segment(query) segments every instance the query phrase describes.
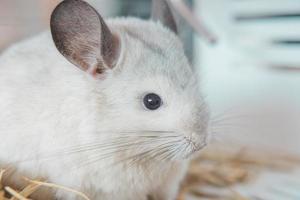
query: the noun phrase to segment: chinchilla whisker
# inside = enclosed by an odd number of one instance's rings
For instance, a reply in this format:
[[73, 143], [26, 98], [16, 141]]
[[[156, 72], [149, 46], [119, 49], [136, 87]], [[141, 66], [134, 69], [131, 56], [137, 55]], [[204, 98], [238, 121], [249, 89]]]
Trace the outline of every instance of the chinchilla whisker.
[[181, 154], [182, 152], [186, 151], [186, 150], [188, 146], [188, 144], [186, 143], [181, 143], [181, 145], [176, 149], [175, 150], [173, 153], [172, 158], [173, 159], [175, 159], [177, 155]]
[[[118, 148], [129, 145], [134, 146], [138, 146], [143, 144], [144, 145], [148, 143], [157, 142], [159, 142], [161, 139], [163, 142], [164, 138], [151, 138], [151, 140], [146, 139], [142, 138], [145, 140], [137, 140], [133, 142], [129, 141], [128, 141], [125, 143], [124, 141], [116, 143], [107, 143], [107, 145], [103, 146], [95, 145], [95, 148], [99, 148], [99, 150], [106, 150], [112, 148]], [[105, 149], [103, 147], [110, 147]], [[93, 148], [92, 150], [94, 150]]]
[[225, 121], [228, 120], [237, 119], [235, 117], [231, 116], [219, 116], [217, 117], [213, 117], [211, 118], [211, 122]]
[[177, 144], [181, 144], [181, 140], [176, 140], [178, 141], [173, 142], [168, 150], [169, 151], [164, 152], [160, 155], [157, 155], [161, 157], [166, 153], [172, 151], [174, 149], [180, 148], [180, 146], [182, 146]]
[[165, 158], [164, 158], [166, 161], [173, 160], [173, 156], [174, 158], [175, 154], [176, 156], [179, 151], [179, 147], [175, 147], [177, 148], [174, 148], [170, 151], [168, 155], [167, 154]]
[[[105, 149], [107, 153], [108, 150], [121, 149], [121, 151], [127, 150], [128, 149], [132, 149], [134, 147], [138, 147], [142, 145], [145, 145], [150, 144], [154, 141], [152, 140], [150, 141], [146, 140], [144, 141], [132, 142], [122, 143], [119, 145], [111, 145], [104, 149], [105, 148], [98, 148], [93, 150], [99, 150], [104, 151]], [[94, 156], [98, 156], [96, 153]], [[102, 151], [101, 153], [103, 153]]]
[[175, 132], [157, 132], [153, 133], [155, 132], [150, 133], [148, 132], [149, 133], [142, 132], [138, 132], [136, 133], [132, 135], [131, 135], [128, 133], [121, 133], [120, 136], [131, 137], [176, 137], [180, 136], [179, 134], [175, 134]]
[[13, 163], [13, 164], [32, 161], [40, 160], [38, 161], [43, 161], [53, 159], [55, 159], [63, 156], [75, 154], [79, 153], [92, 151], [99, 150], [107, 150], [120, 148], [125, 147], [127, 147], [144, 144], [151, 141], [143, 141], [135, 142], [125, 141], [120, 140], [119, 142], [110, 142], [110, 141], [106, 143], [96, 143], [89, 145], [84, 145], [80, 147], [72, 148], [64, 151], [58, 150], [55, 152], [50, 152], [50, 154], [46, 155], [41, 154], [38, 159], [36, 158], [29, 158], [19, 161]]
[[160, 156], [169, 151], [175, 146], [177, 146], [176, 143], [181, 142], [178, 140], [176, 141], [168, 142], [161, 145], [160, 146], [162, 147], [158, 148], [160, 147], [155, 147], [155, 148], [151, 150], [146, 152], [147, 156], [141, 158], [141, 155], [137, 155], [135, 160], [140, 161], [138, 160], [142, 160], [145, 159], [143, 160], [156, 159], [161, 160], [163, 159], [158, 159]]
[[[93, 142], [94, 143], [85, 144], [81, 146], [73, 148], [69, 148], [67, 151], [63, 151], [59, 150], [56, 152], [53, 153], [56, 154], [54, 153], [63, 154], [68, 154], [69, 152], [73, 153], [72, 152], [76, 153], [81, 151], [82, 150], [88, 151], [91, 150], [101, 149], [101, 150], [105, 147], [120, 147], [119, 145], [127, 144], [138, 145], [140, 144], [138, 143], [143, 143], [149, 141], [148, 139], [151, 139], [151, 142], [154, 142], [158, 140], [162, 140], [166, 138], [164, 137], [150, 137], [152, 136], [147, 137], [141, 136], [143, 137], [138, 137], [136, 141], [132, 142], [124, 140], [126, 138], [119, 138], [121, 137], [116, 138], [112, 138], [110, 142], [109, 140], [104, 143], [102, 141], [97, 143]], [[142, 141], [138, 139], [143, 139], [146, 141]], [[174, 136], [174, 138], [177, 137], [179, 136]], [[146, 138], [147, 140], [144, 139]]]
[[178, 146], [176, 145], [171, 145], [169, 149], [166, 150], [159, 155], [158, 156], [159, 160], [164, 161], [168, 161], [168, 158], [171, 153], [172, 152], [176, 150], [171, 147]]
[[[177, 153], [181, 151], [182, 151], [181, 146], [185, 144], [182, 144], [178, 147], [177, 143], [181, 142], [181, 140], [176, 140], [174, 141], [169, 141], [162, 144], [156, 145], [152, 147], [149, 150], [149, 148], [144, 151], [113, 163], [112, 165], [117, 166], [115, 165], [120, 164], [129, 161], [130, 166], [135, 165], [133, 164], [141, 163], [144, 159], [145, 161], [149, 160], [150, 156], [148, 155], [152, 155], [152, 158], [156, 153], [156, 158], [157, 160], [157, 155], [163, 156], [161, 155], [166, 154], [164, 160], [169, 159], [168, 157], [171, 159], [175, 158]], [[81, 167], [83, 167], [87, 165], [91, 165], [96, 163], [100, 161], [101, 160], [108, 158], [115, 154], [119, 152], [123, 152], [127, 150], [132, 150], [132, 148], [123, 148], [125, 149], [121, 149], [103, 154], [94, 155], [95, 159], [90, 159], [82, 164]], [[170, 149], [167, 151], [162, 151], [165, 149]], [[168, 152], [168, 151], [170, 152], [168, 156]], [[78, 170], [78, 165], [77, 168]]]
[[[119, 148], [122, 147], [123, 146], [117, 146], [112, 148], [113, 149], [118, 149], [117, 151], [113, 151], [113, 153], [116, 153], [118, 151], [123, 152], [127, 150], [132, 150], [133, 145], [134, 147], [138, 147], [142, 145], [152, 144], [153, 142], [153, 140], [144, 140], [146, 141], [135, 142], [131, 142], [127, 145], [124, 145], [123, 147], [132, 147], [130, 148]], [[99, 154], [94, 154], [93, 157], [97, 157], [98, 159]], [[100, 150], [102, 150], [101, 148]], [[102, 151], [101, 153], [103, 153]]]
[[130, 141], [124, 142], [124, 141], [116, 143], [106, 143], [106, 144], [102, 146], [98, 144], [95, 145], [89, 148], [84, 147], [84, 146], [78, 150], [72, 151], [72, 150], [66, 153], [68, 154], [71, 153], [77, 153], [90, 151], [101, 150], [101, 151], [115, 149], [126, 147], [134, 147], [147, 144], [153, 142], [153, 140], [149, 141], [150, 140], [146, 140], [142, 141], [136, 141], [132, 142]]
[[143, 132], [148, 133], [176, 133], [173, 131], [159, 130], [140, 130], [136, 131], [122, 131], [123, 133], [127, 133], [125, 132], [130, 133], [139, 133]]
[[[81, 152], [81, 150], [86, 151], [95, 150], [99, 149], [104, 150], [104, 149], [110, 147], [108, 148], [112, 148], [123, 147], [121, 146], [129, 144], [134, 145], [139, 143], [136, 141], [134, 142], [123, 140], [118, 140], [116, 141], [111, 141], [113, 142], [108, 141], [104, 143], [92, 143], [89, 145], [83, 145], [80, 147], [71, 148], [66, 152]], [[61, 151], [60, 151], [57, 153], [65, 153]], [[139, 142], [143, 142], [144, 141], [139, 141]]]
[[[130, 136], [135, 136], [133, 137], [142, 136], [146, 136], [147, 134], [154, 137], [156, 136], [161, 137], [163, 133], [164, 135], [169, 134], [170, 134], [170, 136], [174, 135], [175, 132], [174, 131], [158, 130], [146, 130], [128, 131], [118, 131], [108, 130], [104, 130], [102, 131], [96, 131], [94, 134], [95, 138], [91, 138], [93, 139], [97, 139], [97, 136], [103, 134], [109, 134], [118, 133], [124, 135], [122, 136], [126, 136], [126, 134], [130, 134], [130, 133], [135, 134], [137, 135], [127, 135]], [[29, 135], [32, 136], [40, 134], [41, 133], [33, 133], [35, 134], [29, 133], [31, 134], [28, 133], [20, 135], [20, 137], [24, 137], [24, 139], [28, 138]], [[66, 137], [73, 136], [73, 133], [66, 133], [64, 136]], [[91, 134], [88, 132], [86, 132], [86, 134]], [[160, 135], [157, 134], [159, 133]]]
[[[105, 155], [103, 156], [107, 155], [118, 152], [116, 151], [107, 152], [110, 150], [120, 149], [120, 153], [122, 151], [129, 150], [133, 147], [137, 147], [143, 145], [152, 144], [150, 143], [156, 142], [163, 141], [168, 138], [177, 138], [180, 136], [176, 135], [164, 135], [160, 136], [154, 135], [144, 135], [140, 136], [136, 135], [124, 135], [122, 136], [117, 138], [113, 138], [109, 139], [112, 141], [100, 142], [96, 142], [85, 144], [81, 146], [77, 146], [73, 148], [72, 147], [68, 149], [64, 150], [58, 150], [55, 152], [49, 152], [51, 153], [45, 155], [41, 154], [40, 156], [30, 159], [30, 158], [15, 162], [18, 163], [33, 161], [43, 161], [60, 158], [64, 156], [71, 155], [84, 152], [95, 151], [106, 151]], [[137, 138], [137, 140], [133, 142], [129, 141], [133, 137]], [[168, 133], [166, 131], [162, 131], [164, 133]], [[129, 139], [127, 140], [123, 140], [127, 138]], [[158, 131], [155, 131], [158, 132], [162, 132]]]
[[[144, 146], [148, 144], [151, 144], [156, 141], [150, 140], [152, 141], [144, 140], [146, 141], [142, 141], [131, 143], [130, 143], [127, 145], [125, 145], [117, 146], [117, 148], [128, 147], [132, 147], [136, 148], [137, 147], [141, 147], [142, 145]], [[115, 149], [116, 147], [113, 146], [109, 149]], [[156, 142], [160, 142], [158, 139]], [[101, 150], [103, 150], [102, 148]]]
[[123, 135], [119, 137], [128, 138], [135, 138], [133, 137], [138, 138], [163, 138], [161, 139], [166, 138], [171, 138], [182, 137], [178, 135], [158, 135], [160, 136], [156, 135]]
[[182, 150], [178, 152], [180, 153], [183, 152], [187, 152], [187, 149], [190, 148], [190, 145], [187, 144], [183, 146], [185, 147], [179, 150]]
[[21, 160], [9, 163], [11, 164], [15, 164], [28, 162], [37, 161], [47, 161], [55, 159], [62, 158], [62, 157], [67, 155], [71, 155], [82, 152], [87, 151], [85, 152], [94, 150], [97, 148], [86, 149], [73, 151], [67, 152], [59, 152], [54, 154], [54, 153], [46, 155], [41, 154], [41, 155], [38, 156], [38, 159], [37, 157], [33, 158], [28, 158]]
[[249, 119], [253, 118], [249, 115], [243, 114], [237, 114], [233, 115], [227, 115], [216, 117], [212, 117], [211, 120], [212, 123], [215, 123], [227, 121], [233, 121], [241, 119]]
[[111, 130], [107, 131], [98, 131], [95, 133], [119, 133], [123, 134], [124, 132], [124, 134], [129, 133], [146, 134], [153, 133], [167, 133], [165, 134], [176, 133], [173, 131], [157, 130], [141, 130], [133, 131], [135, 130], [131, 131], [116, 131]]
[[172, 160], [176, 160], [174, 159], [178, 156], [176, 155], [180, 155], [178, 154], [183, 150], [179, 148], [176, 149], [173, 149], [175, 150], [171, 153], [170, 154], [170, 158], [168, 159]]
[[172, 145], [167, 145], [169, 146], [165, 146], [161, 148], [154, 148], [143, 152], [138, 154], [134, 155], [122, 160], [121, 162], [128, 161], [129, 161], [129, 165], [132, 166], [132, 165], [144, 162], [156, 157], [152, 155], [152, 154], [156, 152], [156, 154], [164, 149], [168, 148]]
[[162, 145], [161, 146], [163, 147], [152, 149], [154, 150], [148, 153], [146, 158], [141, 158], [144, 159], [148, 159], [146, 160], [153, 159], [158, 159], [160, 155], [161, 155], [165, 152], [169, 151], [170, 148], [174, 145], [173, 142], [171, 144], [170, 142]]
[[221, 132], [223, 131], [238, 130], [246, 130], [244, 129], [248, 126], [239, 125], [235, 124], [236, 125], [231, 125], [227, 124], [227, 125], [218, 126], [212, 127], [210, 127], [210, 131], [218, 131], [216, 132], [221, 131]]
[[[118, 161], [117, 163], [113, 163], [115, 164], [120, 163], [124, 163], [124, 162], [137, 157], [142, 157], [140, 156], [146, 155], [154, 151], [157, 151], [157, 148], [160, 146], [166, 145], [168, 143], [173, 143], [169, 141], [169, 142], [162, 144], [154, 146], [150, 149], [148, 149], [142, 152], [129, 157]], [[84, 163], [88, 165], [91, 164], [96, 163], [101, 160], [110, 156], [104, 157], [99, 157], [99, 155], [95, 155], [98, 156], [94, 159], [90, 160], [86, 163]], [[121, 149], [112, 153], [113, 154], [117, 153], [118, 152], [123, 152], [127, 150], [131, 150], [131, 148], [129, 149]]]
[[178, 153], [178, 149], [179, 149], [181, 145], [178, 146], [178, 144], [174, 144], [168, 149], [169, 150], [165, 152], [160, 155], [159, 159], [162, 161], [167, 161], [171, 160], [170, 157], [170, 155], [176, 154], [177, 151]]
[[223, 120], [225, 121], [213, 122], [209, 123], [214, 126], [223, 125], [229, 124], [230, 125], [235, 125], [243, 122], [244, 123], [248, 121], [227, 121]]
[[173, 159], [177, 154], [177, 152], [179, 152], [177, 148], [174, 148], [173, 150], [169, 152], [169, 153], [166, 157], [165, 159], [168, 161], [172, 161]]
[[174, 153], [173, 151], [172, 155], [169, 156], [172, 156], [172, 159], [176, 157], [176, 155], [178, 155], [183, 151], [183, 147], [188, 146], [188, 144], [186, 143], [181, 143], [178, 147], [174, 149]]
[[[173, 141], [167, 141], [169, 142], [165, 142], [161, 144], [154, 146], [143, 152], [142, 151], [142, 156], [143, 155], [147, 154], [147, 157], [150, 157], [155, 158], [151, 155], [154, 153], [158, 151], [160, 151], [160, 149], [165, 147], [167, 145], [171, 145], [175, 142]], [[132, 156], [134, 157], [140, 157], [141, 155], [141, 154], [137, 154], [137, 155]]]
[[[125, 149], [119, 149], [115, 151], [110, 152], [105, 154], [96, 155], [92, 156], [96, 158], [90, 159], [88, 159], [88, 161], [81, 164], [82, 165], [76, 166], [76, 169], [97, 163], [102, 160], [105, 159], [106, 159], [116, 154], [116, 153], [120, 153], [126, 151], [126, 150], [130, 150], [132, 148], [129, 148]], [[123, 163], [120, 161], [116, 162], [114, 162], [113, 165], [115, 165], [119, 163]], [[123, 160], [122, 161], [128, 160], [127, 159], [127, 158]]]
[[150, 156], [147, 156], [153, 152], [158, 151], [157, 149], [151, 149], [146, 151], [145, 151], [141, 153], [136, 154], [132, 156], [126, 158], [119, 161], [118, 163], [124, 163], [125, 161], [129, 161], [128, 165], [131, 166], [136, 165], [134, 164], [142, 163], [148, 160], [148, 159], [145, 158]]
[[113, 151], [102, 154], [93, 155], [94, 158], [92, 159], [89, 158], [86, 162], [81, 163], [81, 164], [74, 167], [74, 169], [77, 169], [82, 168], [88, 165], [91, 165], [97, 163], [102, 160], [106, 159], [116, 154], [116, 153], [120, 153], [126, 151], [126, 150], [130, 150], [132, 148], [126, 148], [124, 149], [120, 149]]

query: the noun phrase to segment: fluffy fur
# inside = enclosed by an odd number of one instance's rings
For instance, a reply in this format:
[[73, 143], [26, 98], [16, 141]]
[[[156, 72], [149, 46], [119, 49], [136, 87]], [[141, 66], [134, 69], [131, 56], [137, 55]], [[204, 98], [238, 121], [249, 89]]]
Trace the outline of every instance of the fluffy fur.
[[[179, 184], [185, 173], [190, 155], [201, 148], [206, 144], [207, 132], [208, 112], [199, 92], [196, 76], [191, 69], [183, 51], [182, 45], [176, 35], [158, 23], [131, 18], [107, 20], [110, 30], [120, 37], [121, 45], [120, 57], [115, 68], [108, 71], [104, 79], [95, 78], [77, 68], [63, 57], [54, 46], [50, 33], [46, 32], [11, 47], [0, 58], [0, 162], [16, 166], [19, 171], [27, 173], [32, 177], [42, 176], [47, 177], [49, 181], [86, 192], [91, 199], [112, 200], [145, 200], [149, 198], [161, 200], [174, 200]], [[155, 111], [148, 111], [142, 104], [143, 95], [152, 92], [159, 94], [163, 101], [162, 107]], [[65, 193], [57, 192], [55, 196], [59, 199], [74, 199], [75, 197]]]

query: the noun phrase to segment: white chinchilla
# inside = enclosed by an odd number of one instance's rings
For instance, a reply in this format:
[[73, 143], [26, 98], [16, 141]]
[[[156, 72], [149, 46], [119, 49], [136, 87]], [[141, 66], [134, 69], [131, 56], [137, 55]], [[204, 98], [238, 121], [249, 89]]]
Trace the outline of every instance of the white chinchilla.
[[[51, 30], [38, 36], [15, 45], [6, 50], [0, 58], [0, 163], [15, 166], [18, 171], [32, 178], [46, 177], [48, 181], [84, 192], [91, 200], [171, 200], [175, 199], [179, 185], [185, 174], [189, 158], [207, 144], [209, 114], [198, 87], [197, 78], [185, 57], [182, 45], [176, 34], [176, 24], [172, 16], [171, 10], [166, 0], [153, 0], [153, 22], [132, 18], [121, 18], [105, 20], [86, 2], [79, 0], [65, 0], [56, 7], [51, 18]], [[55, 191], [55, 198], [68, 200], [78, 198], [62, 191]]]

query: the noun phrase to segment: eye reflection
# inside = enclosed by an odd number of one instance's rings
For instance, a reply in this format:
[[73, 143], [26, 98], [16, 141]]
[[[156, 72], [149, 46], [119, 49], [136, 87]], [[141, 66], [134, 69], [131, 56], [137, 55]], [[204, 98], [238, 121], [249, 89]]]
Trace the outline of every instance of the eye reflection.
[[154, 93], [150, 93], [146, 95], [145, 94], [143, 101], [145, 107], [150, 110], [155, 110], [159, 108], [161, 106], [162, 102], [160, 96]]

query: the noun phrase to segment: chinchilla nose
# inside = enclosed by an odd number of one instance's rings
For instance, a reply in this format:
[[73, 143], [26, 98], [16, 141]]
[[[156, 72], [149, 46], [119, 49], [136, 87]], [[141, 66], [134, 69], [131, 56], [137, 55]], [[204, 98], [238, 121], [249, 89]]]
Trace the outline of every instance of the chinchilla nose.
[[195, 132], [191, 132], [186, 135], [188, 136], [185, 136], [190, 143], [193, 147], [194, 148], [196, 149], [194, 150], [199, 150], [203, 148], [207, 145], [207, 141], [208, 135], [203, 133]]
[[178, 123], [179, 127], [178, 127], [182, 132], [183, 133], [186, 140], [197, 149], [200, 149], [207, 145], [208, 141], [209, 139], [210, 141], [209, 133], [209, 129], [210, 119], [208, 109], [204, 108], [203, 109], [200, 105], [195, 107], [191, 107], [184, 112], [182, 114], [180, 123]]
[[185, 139], [192, 145], [195, 150], [199, 150], [206, 146], [208, 143], [210, 138], [209, 135], [208, 126], [208, 122], [206, 121], [202, 121], [202, 123], [187, 123], [184, 129], [186, 131], [183, 131]]

